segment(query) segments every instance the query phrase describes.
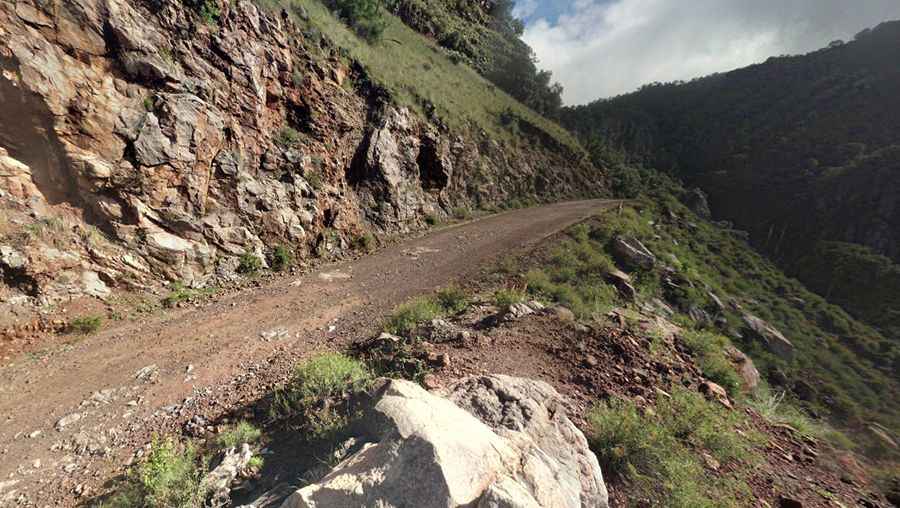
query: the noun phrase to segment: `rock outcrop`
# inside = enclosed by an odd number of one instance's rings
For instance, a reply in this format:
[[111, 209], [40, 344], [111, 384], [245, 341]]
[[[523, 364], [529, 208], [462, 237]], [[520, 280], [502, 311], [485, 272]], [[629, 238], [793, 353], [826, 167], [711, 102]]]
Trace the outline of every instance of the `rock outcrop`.
[[652, 269], [656, 263], [656, 256], [651, 252], [637, 239], [627, 237], [617, 236], [612, 242], [611, 246], [614, 256], [625, 265], [633, 269]]
[[[51, 242], [36, 235], [20, 238], [22, 245], [12, 245], [31, 261], [22, 276], [33, 282], [30, 295], [58, 299], [97, 288], [95, 273], [106, 285], [153, 284], [162, 277], [200, 286], [218, 268], [234, 266], [236, 257], [248, 253], [263, 257], [267, 246], [289, 245], [297, 256], [339, 256], [360, 234], [398, 234], [424, 227], [426, 217], [446, 215], [453, 207], [495, 204], [523, 196], [553, 198], [590, 194], [602, 189], [602, 178], [576, 155], [535, 143], [525, 149], [507, 150], [475, 126], [452, 132], [437, 118], [427, 119], [399, 105], [321, 32], [297, 25], [289, 12], [269, 13], [249, 1], [215, 2], [219, 13], [214, 27], [202, 20], [186, 1], [76, 0], [54, 4], [24, 0], [0, 5], [0, 171], [0, 239], [49, 218], [64, 225]], [[66, 283], [35, 270], [59, 263], [65, 257]], [[62, 253], [58, 256], [44, 256], [49, 246]]]
[[446, 390], [446, 398], [427, 392], [416, 384], [397, 380], [384, 380], [374, 389], [372, 407], [362, 419], [363, 445], [318, 482], [298, 490], [282, 504], [282, 508], [301, 508], [350, 506], [417, 507], [537, 508], [542, 507], [593, 508], [607, 506], [608, 496], [596, 457], [589, 450], [584, 436], [565, 415], [558, 393], [546, 383], [502, 376], [465, 378]]
[[744, 314], [742, 318], [745, 324], [745, 332], [754, 338], [762, 342], [766, 348], [775, 354], [788, 361], [792, 360], [794, 356], [795, 350], [793, 343], [789, 340], [778, 330], [765, 321], [751, 314]]

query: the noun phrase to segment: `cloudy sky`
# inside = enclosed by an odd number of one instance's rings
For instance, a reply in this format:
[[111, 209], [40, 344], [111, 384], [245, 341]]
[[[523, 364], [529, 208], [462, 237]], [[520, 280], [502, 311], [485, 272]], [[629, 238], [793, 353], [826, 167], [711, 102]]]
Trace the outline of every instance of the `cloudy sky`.
[[856, 32], [889, 19], [900, 19], [900, 0], [516, 0], [516, 15], [526, 22], [525, 41], [533, 47], [543, 68], [551, 70], [565, 88], [564, 99], [567, 104], [578, 104], [631, 91], [645, 83], [686, 79], [736, 68], [763, 61], [772, 55], [805, 53], [822, 47], [836, 39], [850, 40]]

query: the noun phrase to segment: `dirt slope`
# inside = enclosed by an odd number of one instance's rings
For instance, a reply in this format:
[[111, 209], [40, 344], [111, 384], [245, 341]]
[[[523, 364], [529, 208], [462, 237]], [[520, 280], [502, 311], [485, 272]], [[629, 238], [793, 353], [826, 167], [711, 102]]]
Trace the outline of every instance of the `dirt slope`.
[[515, 249], [532, 244], [616, 202], [593, 200], [563, 203], [500, 214], [456, 227], [445, 228], [353, 262], [344, 262], [298, 278], [288, 278], [217, 300], [203, 308], [166, 313], [106, 331], [48, 359], [45, 363], [24, 361], [0, 371], [0, 498], [1, 506], [29, 503], [71, 505], [92, 492], [129, 457], [134, 447], [144, 444], [152, 432], [182, 428], [194, 414], [215, 414], [251, 402], [284, 377], [297, 359], [317, 351], [340, 348], [377, 326], [379, 319], [399, 303], [457, 280], [474, 277], [485, 263]]

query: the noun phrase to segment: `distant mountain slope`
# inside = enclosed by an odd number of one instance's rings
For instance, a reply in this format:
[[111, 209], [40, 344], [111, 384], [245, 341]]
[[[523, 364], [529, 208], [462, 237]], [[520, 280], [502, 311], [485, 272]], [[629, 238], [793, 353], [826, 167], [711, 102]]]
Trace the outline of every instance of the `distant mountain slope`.
[[772, 58], [762, 64], [685, 83], [652, 84], [632, 94], [565, 110], [564, 123], [584, 137], [602, 140], [603, 149], [676, 175], [707, 190], [715, 217], [726, 219], [749, 231], [754, 245], [764, 251], [813, 288], [897, 337], [900, 332], [900, 204], [900, 27], [900, 22], [889, 22], [858, 34], [853, 42], [834, 42], [827, 48], [806, 55]]

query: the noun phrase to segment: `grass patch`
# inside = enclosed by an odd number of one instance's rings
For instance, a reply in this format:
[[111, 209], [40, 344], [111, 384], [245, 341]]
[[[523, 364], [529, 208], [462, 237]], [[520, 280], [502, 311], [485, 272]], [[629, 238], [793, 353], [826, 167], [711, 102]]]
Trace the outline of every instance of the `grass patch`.
[[215, 293], [215, 288], [206, 288], [196, 289], [185, 286], [183, 282], [177, 281], [172, 284], [172, 289], [168, 295], [161, 300], [162, 306], [169, 308], [174, 307], [183, 302], [187, 302], [199, 297], [209, 296]]
[[526, 297], [526, 293], [522, 290], [506, 288], [501, 288], [493, 293], [493, 303], [498, 307], [503, 309], [508, 308], [512, 305], [525, 301]]
[[154, 438], [147, 459], [127, 474], [125, 480], [114, 495], [103, 503], [103, 507], [129, 508], [143, 506], [163, 506], [173, 508], [195, 508], [201, 505], [206, 494], [200, 485], [204, 469], [200, 467], [200, 459], [196, 450], [191, 444], [179, 444], [170, 438], [164, 439]]
[[451, 213], [455, 220], [470, 220], [473, 216], [471, 210], [466, 207], [454, 207]]
[[395, 308], [392, 314], [388, 317], [383, 326], [383, 331], [395, 335], [406, 335], [412, 332], [422, 323], [444, 316], [461, 312], [469, 305], [469, 299], [462, 289], [452, 285], [439, 291], [431, 296], [415, 298]]
[[67, 327], [67, 331], [72, 334], [89, 335], [97, 332], [102, 327], [103, 321], [102, 317], [98, 316], [84, 316], [72, 320]]
[[682, 342], [689, 347], [695, 357], [698, 366], [705, 377], [723, 387], [733, 397], [739, 394], [741, 387], [741, 378], [725, 354], [725, 349], [730, 345], [730, 341], [725, 337], [711, 332], [689, 330], [680, 335]]
[[661, 398], [655, 412], [642, 412], [630, 401], [615, 400], [598, 406], [588, 414], [588, 437], [591, 448], [596, 453], [605, 474], [639, 486], [656, 502], [666, 506], [689, 507], [742, 506], [744, 498], [749, 495], [749, 488], [740, 476], [723, 479], [716, 478], [705, 471], [700, 454], [705, 452], [722, 461], [750, 460], [752, 442], [737, 432], [740, 420], [736, 413], [728, 412], [708, 402], [699, 394], [679, 388], [673, 391], [671, 399]]
[[348, 423], [351, 416], [347, 399], [349, 395], [367, 388], [372, 380], [372, 374], [362, 362], [338, 353], [325, 353], [303, 362], [297, 366], [291, 379], [285, 387], [275, 391], [272, 409], [272, 417], [300, 417], [302, 427], [316, 437], [324, 437], [338, 431]]
[[[899, 385], [888, 373], [895, 371], [898, 348], [891, 340], [808, 290], [726, 231], [694, 217], [674, 196], [681, 192], [670, 183], [648, 187], [651, 196], [621, 210], [604, 214], [588, 234], [589, 240], [605, 246], [616, 234], [634, 236], [650, 249], [660, 262], [677, 268], [677, 287], [673, 288], [660, 280], [659, 271], [636, 271], [631, 274], [641, 299], [661, 298], [674, 306], [679, 313], [688, 313], [692, 308], [705, 310], [715, 320], [700, 324], [677, 317], [673, 319], [687, 328], [702, 327], [707, 335], [683, 336], [697, 355], [705, 376], [732, 392], [735, 378], [716, 350], [723, 345], [719, 335], [730, 337], [738, 348], [750, 356], [761, 373], [769, 375], [782, 391], [795, 391], [787, 397], [800, 414], [800, 418], [791, 410], [759, 400], [749, 402], [761, 406], [772, 405], [779, 409], [772, 416], [800, 430], [808, 426], [802, 417], [805, 408], [823, 415], [826, 421], [841, 428], [860, 429], [873, 420], [891, 429], [900, 424]], [[794, 358], [789, 360], [774, 354], [745, 330], [741, 315], [745, 312], [758, 316], [785, 334], [795, 347]], [[875, 442], [863, 432], [853, 432], [852, 437], [867, 447]], [[539, 283], [558, 283], [549, 267], [544, 277], [535, 277]], [[721, 309], [706, 292], [716, 295], [725, 304]], [[831, 435], [840, 442], [844, 440], [836, 434]]]
[[404, 335], [410, 333], [420, 324], [440, 316], [443, 311], [441, 305], [432, 298], [422, 297], [400, 305], [396, 308], [391, 316], [387, 320], [383, 328], [385, 332], [397, 335]]
[[616, 268], [614, 263], [604, 250], [604, 245], [591, 237], [591, 231], [588, 226], [581, 224], [569, 229], [569, 238], [565, 239], [550, 252], [550, 260], [540, 268], [528, 271], [524, 276], [528, 290], [533, 294], [538, 295], [569, 308], [581, 319], [596, 317], [609, 311], [618, 302], [618, 294], [615, 288], [606, 282], [607, 275]]
[[243, 444], [253, 444], [259, 440], [262, 434], [261, 430], [246, 421], [241, 421], [232, 427], [219, 434], [216, 441], [219, 447], [225, 449], [237, 447]]

